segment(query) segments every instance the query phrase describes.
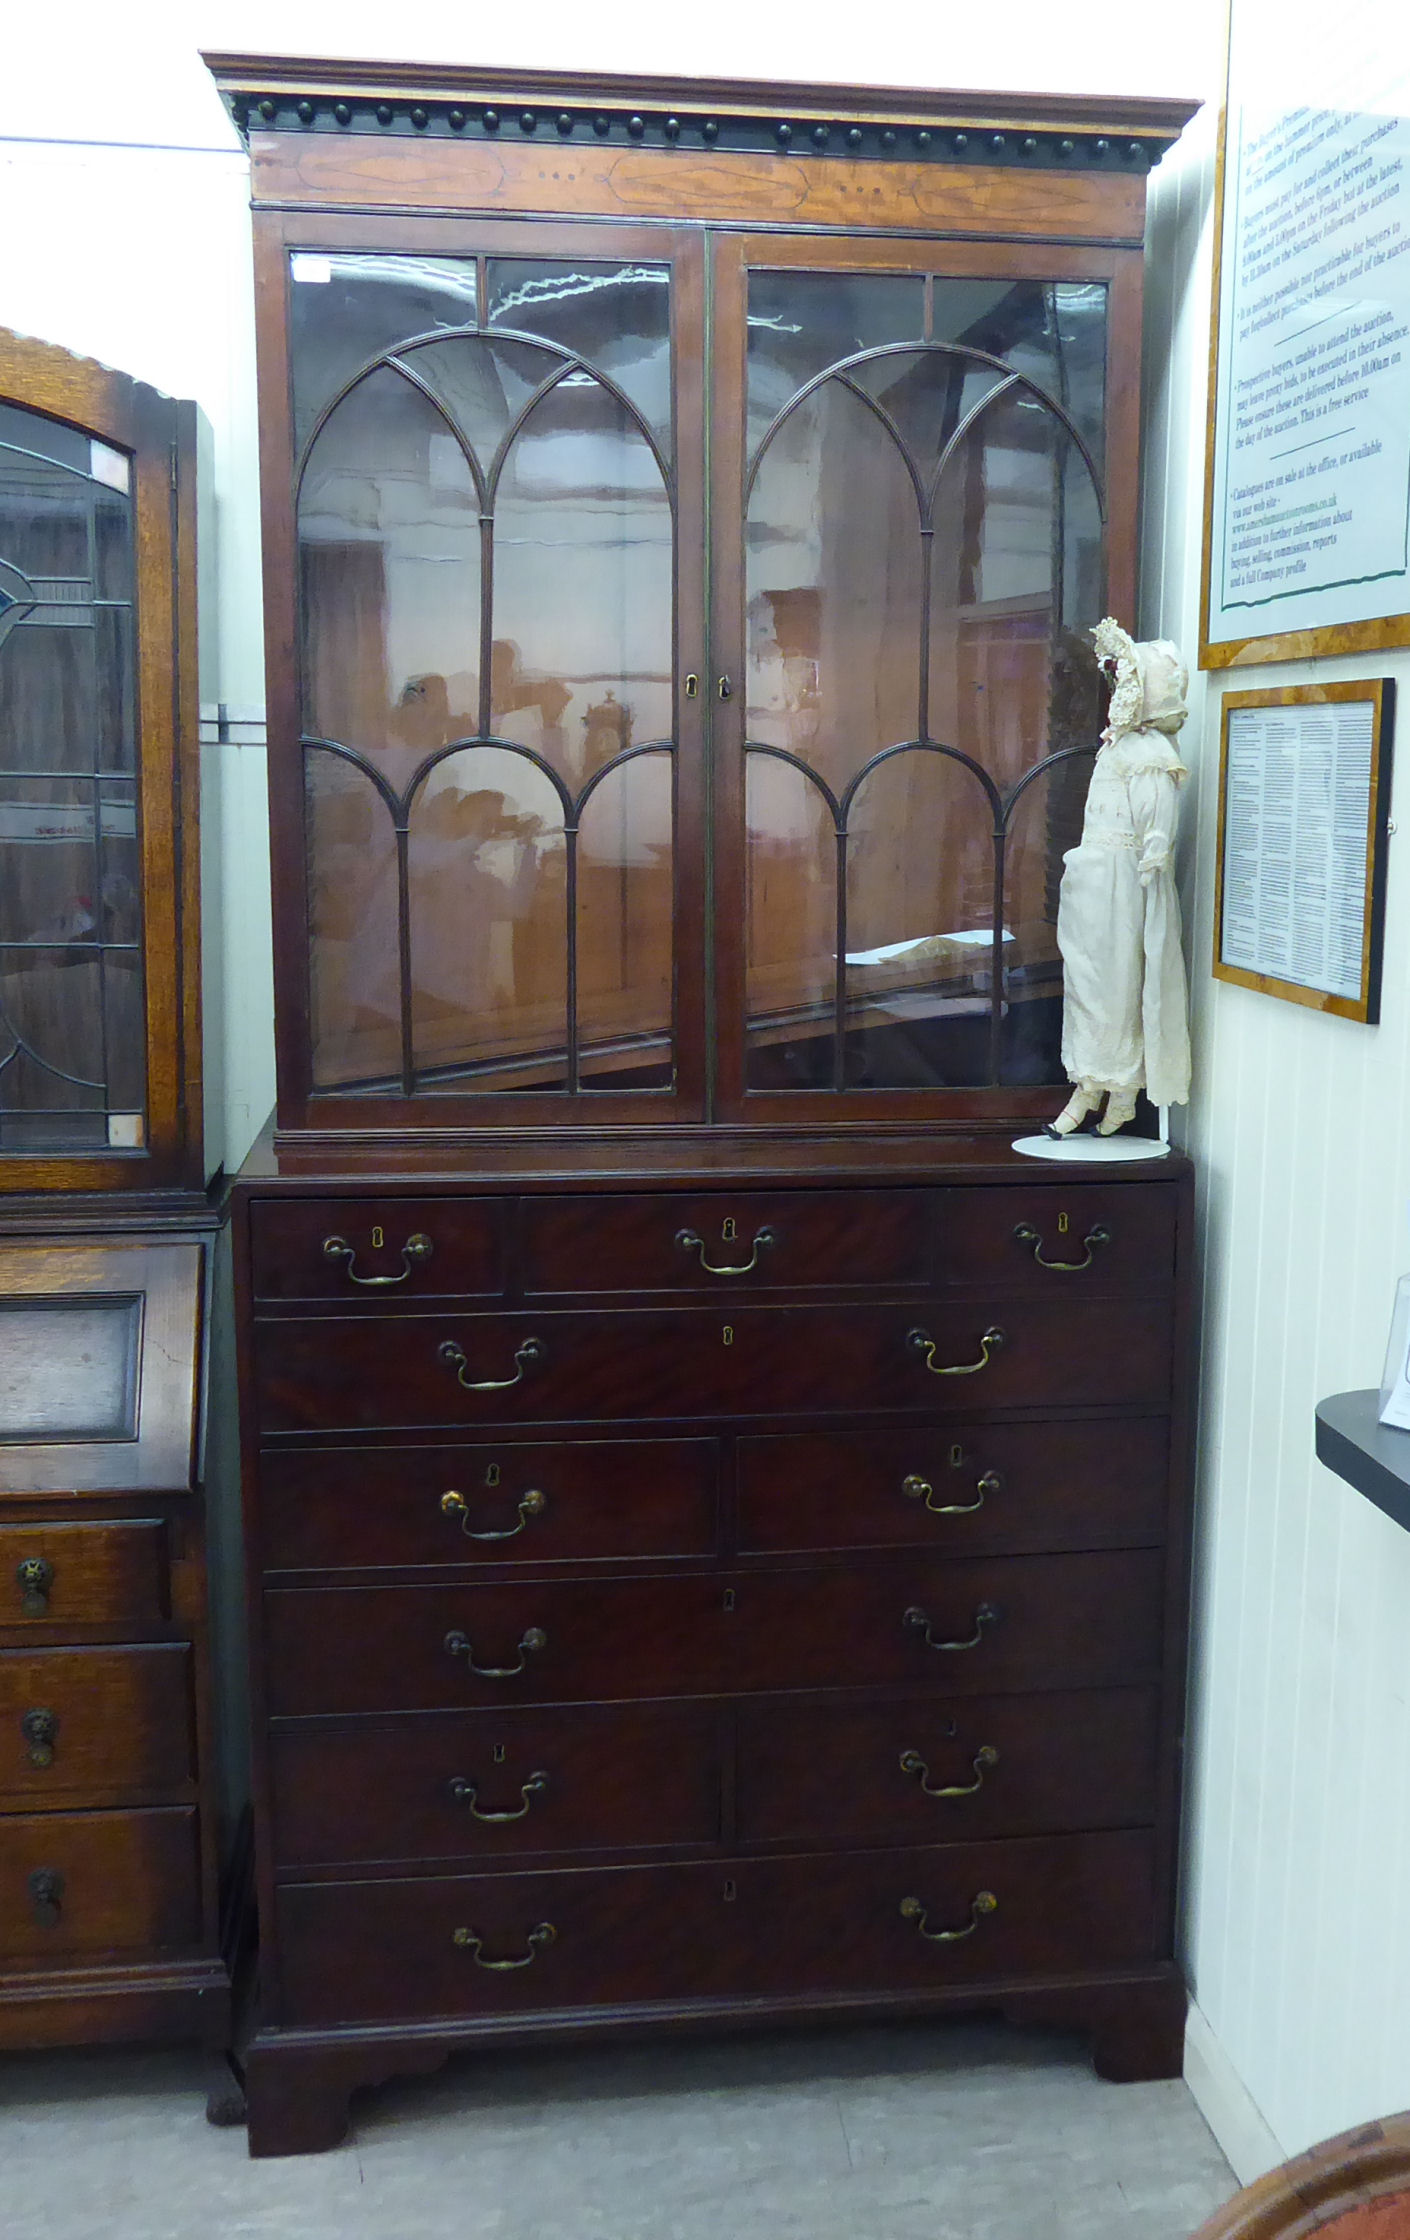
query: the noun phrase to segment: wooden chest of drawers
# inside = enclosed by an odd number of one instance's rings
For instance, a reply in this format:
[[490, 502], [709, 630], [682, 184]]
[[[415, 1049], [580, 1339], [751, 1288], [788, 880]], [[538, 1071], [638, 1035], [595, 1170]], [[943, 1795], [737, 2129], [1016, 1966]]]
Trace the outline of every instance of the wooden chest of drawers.
[[883, 1174], [790, 1172], [786, 1155], [736, 1179], [585, 1187], [247, 1172], [236, 1191], [255, 1697], [263, 1723], [256, 1782], [263, 2005], [248, 2064], [254, 2152], [297, 2151], [339, 2137], [351, 2088], [473, 2042], [979, 2005], [1088, 2026], [1105, 2075], [1178, 2072], [1185, 1997], [1173, 1961], [1173, 1883], [1186, 1586], [1184, 1406], [1190, 1175], [1175, 1158], [1120, 1173], [1035, 1167], [995, 1150], [949, 1165], [919, 1145]]

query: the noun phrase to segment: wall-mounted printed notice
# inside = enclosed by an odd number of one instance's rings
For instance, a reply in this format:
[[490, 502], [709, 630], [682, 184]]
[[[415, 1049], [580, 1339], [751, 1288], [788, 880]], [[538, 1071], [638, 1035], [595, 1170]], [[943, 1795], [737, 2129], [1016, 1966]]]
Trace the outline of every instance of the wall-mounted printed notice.
[[1223, 125], [1206, 515], [1203, 667], [1410, 643], [1410, 133], [1410, 43], [1380, 0], [1339, 0], [1332, 40], [1326, 10], [1246, 0], [1232, 12], [1227, 100]]
[[1392, 680], [1373, 681], [1223, 695], [1214, 958], [1215, 977], [1371, 1025], [1378, 1022], [1394, 687]]

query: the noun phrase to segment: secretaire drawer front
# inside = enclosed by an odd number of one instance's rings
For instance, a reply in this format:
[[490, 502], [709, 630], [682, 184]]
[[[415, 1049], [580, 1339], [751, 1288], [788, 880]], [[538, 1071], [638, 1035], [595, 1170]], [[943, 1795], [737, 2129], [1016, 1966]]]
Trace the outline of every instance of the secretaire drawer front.
[[585, 1441], [359, 1451], [269, 1452], [259, 1464], [266, 1569], [328, 1569], [435, 1564], [516, 1564], [636, 1557], [710, 1555], [717, 1543], [715, 1444], [706, 1440]]
[[1124, 1833], [650, 1868], [287, 1885], [278, 1894], [284, 2022], [298, 2024], [537, 2014], [607, 2002], [622, 2008], [641, 2001], [884, 1992], [925, 1996], [989, 1980], [1002, 1983], [1116, 1967], [1154, 1955], [1153, 1845], [1144, 1834]]
[[558, 1706], [357, 1722], [274, 1723], [270, 1740], [278, 1865], [292, 1867], [423, 1860], [483, 1863], [518, 1855], [718, 1843], [721, 1831], [721, 1766], [716, 1715], [697, 1705]]
[[41, 1813], [0, 1818], [0, 1959], [36, 1967], [65, 1958], [102, 1953], [120, 1954], [190, 1945], [201, 1930], [195, 1811], [186, 1807], [134, 1811]]
[[364, 1300], [385, 1305], [413, 1298], [495, 1296], [503, 1290], [506, 1206], [500, 1199], [427, 1198], [367, 1197], [256, 1201], [249, 1210], [252, 1295], [265, 1300]]
[[272, 1319], [254, 1326], [260, 1424], [265, 1433], [721, 1415], [846, 1413], [871, 1408], [951, 1413], [989, 1407], [1126, 1403], [1156, 1408], [1169, 1404], [1172, 1368], [1171, 1316], [1164, 1301], [1095, 1301], [1079, 1316], [1061, 1301], [998, 1297], [972, 1304], [919, 1299], [910, 1307], [726, 1307], [712, 1311], [567, 1313]]
[[1122, 1421], [963, 1424], [854, 1432], [784, 1434], [739, 1440], [738, 1543], [741, 1553], [918, 1546], [935, 1553], [974, 1554], [1138, 1544], [1161, 1537], [1168, 1498], [1169, 1434], [1165, 1418], [1132, 1418]]
[[685, 1293], [710, 1296], [732, 1287], [744, 1292], [919, 1285], [926, 1276], [928, 1193], [901, 1189], [647, 1194], [525, 1200], [523, 1210], [522, 1278], [525, 1295]]
[[86, 1791], [104, 1799], [124, 1791], [182, 1788], [193, 1776], [191, 1652], [185, 1643], [141, 1646], [0, 1650], [0, 1796], [24, 1800], [36, 1808]]
[[1073, 1187], [1022, 1185], [988, 1188], [944, 1188], [935, 1196], [936, 1280], [943, 1285], [989, 1285], [1061, 1291], [1070, 1306], [1101, 1289], [1139, 1290], [1168, 1287], [1175, 1276], [1176, 1198], [1170, 1188], [1157, 1184], [1082, 1183]]
[[0, 1525], [0, 1630], [38, 1633], [64, 1626], [161, 1625], [169, 1614], [166, 1526], [160, 1519]]
[[265, 1597], [269, 1708], [275, 1715], [358, 1713], [866, 1685], [907, 1685], [965, 1692], [1136, 1682], [1152, 1677], [1159, 1657], [1162, 1565], [1157, 1551], [892, 1565], [866, 1570], [763, 1570], [666, 1579], [360, 1588], [269, 1589]]
[[861, 1708], [818, 1707], [805, 1702], [752, 1704], [740, 1710], [735, 1777], [736, 1829], [738, 1842], [928, 1842], [1025, 1835], [1068, 1829], [1146, 1826], [1154, 1820], [1158, 1705], [1153, 1689], [1094, 1690], [957, 1698], [916, 1695]]

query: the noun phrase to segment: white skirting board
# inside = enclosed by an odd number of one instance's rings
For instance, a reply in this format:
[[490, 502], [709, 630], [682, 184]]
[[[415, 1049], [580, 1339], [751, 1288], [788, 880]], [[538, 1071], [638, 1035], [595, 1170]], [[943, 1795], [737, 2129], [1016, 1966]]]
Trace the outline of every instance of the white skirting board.
[[1247, 2185], [1288, 2158], [1248, 2091], [1201, 2009], [1191, 2000], [1185, 2035], [1184, 2077], [1192, 2096], [1241, 2185]]

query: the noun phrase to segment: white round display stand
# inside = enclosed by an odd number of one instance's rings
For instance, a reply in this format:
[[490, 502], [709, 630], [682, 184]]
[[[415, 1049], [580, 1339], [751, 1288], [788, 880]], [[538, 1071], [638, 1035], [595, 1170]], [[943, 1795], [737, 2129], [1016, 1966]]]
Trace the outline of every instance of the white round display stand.
[[1015, 1152], [1029, 1157], [1059, 1162], [1114, 1163], [1157, 1160], [1169, 1155], [1171, 1146], [1158, 1140], [1127, 1135], [1103, 1136], [1079, 1132], [1062, 1138], [1039, 1134], [1014, 1139], [1011, 1147]]

